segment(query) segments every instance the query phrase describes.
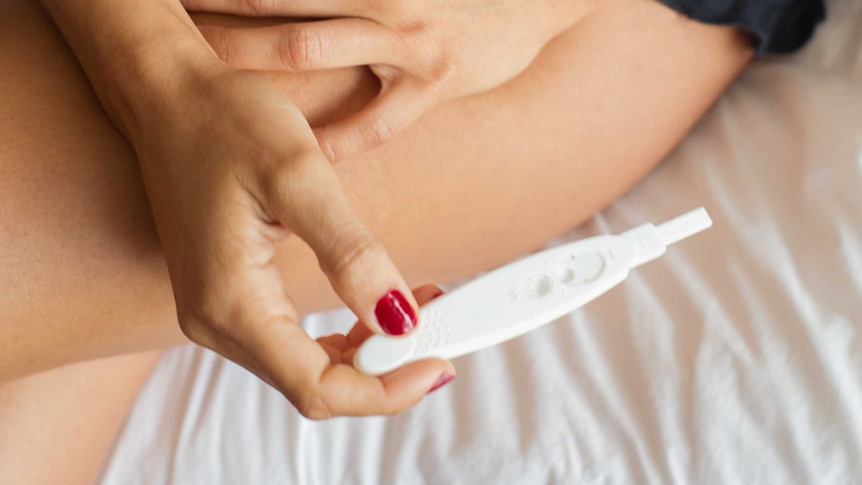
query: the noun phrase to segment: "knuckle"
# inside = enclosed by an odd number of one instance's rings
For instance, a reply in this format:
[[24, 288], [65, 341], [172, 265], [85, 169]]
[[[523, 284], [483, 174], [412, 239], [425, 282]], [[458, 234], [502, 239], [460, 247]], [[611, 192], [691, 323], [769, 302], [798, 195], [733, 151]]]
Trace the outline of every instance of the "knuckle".
[[419, 62], [418, 67], [425, 81], [440, 87], [441, 90], [455, 85], [462, 80], [465, 70], [461, 59], [465, 56], [459, 52], [460, 47], [456, 41], [438, 33], [433, 29], [422, 25], [413, 27], [406, 35], [408, 44], [413, 52], [417, 53], [416, 58]]
[[432, 27], [432, 25], [423, 20], [404, 20], [401, 24], [399, 30], [403, 39], [408, 41], [418, 46], [431, 47], [439, 46], [439, 35], [438, 30]]
[[459, 64], [454, 61], [457, 56], [453, 55], [450, 51], [444, 50], [431, 64], [429, 70], [429, 83], [438, 91], [442, 91], [449, 87], [456, 85], [462, 77], [462, 70]]
[[303, 193], [303, 189], [308, 186], [309, 181], [315, 181], [319, 178], [315, 176], [315, 166], [318, 162], [315, 155], [307, 152], [312, 150], [298, 150], [288, 156], [282, 157], [267, 164], [269, 168], [261, 173], [261, 182], [265, 192], [270, 200], [279, 200], [289, 204], [296, 199], [298, 195]]
[[372, 148], [377, 147], [391, 140], [394, 135], [394, 131], [392, 123], [382, 116], [377, 116], [368, 122], [362, 125], [360, 129], [360, 135], [365, 143]]
[[280, 39], [280, 43], [278, 51], [282, 63], [292, 69], [298, 70], [311, 68], [318, 65], [323, 56], [322, 50], [323, 46], [322, 39], [317, 33], [306, 27], [298, 26], [291, 26]]
[[210, 44], [218, 57], [225, 63], [230, 64], [236, 59], [237, 47], [234, 37], [228, 34], [222, 29], [217, 28], [210, 31], [212, 32]]
[[[361, 235], [348, 237], [340, 236], [334, 241], [331, 251], [333, 255], [330, 260], [328, 267], [323, 270], [332, 280], [341, 280], [349, 271], [356, 271], [371, 270], [371, 265], [365, 262], [378, 261], [386, 256], [384, 248], [365, 231], [361, 231]], [[345, 231], [340, 234], [349, 232]]]
[[321, 149], [322, 151], [329, 161], [334, 162], [338, 161], [344, 154], [342, 152], [336, 145], [333, 141], [325, 137], [321, 142]]

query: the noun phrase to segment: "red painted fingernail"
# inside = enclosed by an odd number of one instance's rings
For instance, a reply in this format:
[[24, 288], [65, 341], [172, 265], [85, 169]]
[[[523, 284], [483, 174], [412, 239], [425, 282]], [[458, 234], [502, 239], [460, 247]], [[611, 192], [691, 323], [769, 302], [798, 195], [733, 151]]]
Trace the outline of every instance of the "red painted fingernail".
[[454, 380], [455, 376], [447, 371], [441, 374], [426, 394], [426, 395], [431, 393], [443, 386]]
[[415, 312], [401, 292], [397, 290], [392, 290], [377, 301], [375, 309], [375, 315], [383, 331], [390, 335], [402, 335], [413, 329], [416, 325], [417, 317]]

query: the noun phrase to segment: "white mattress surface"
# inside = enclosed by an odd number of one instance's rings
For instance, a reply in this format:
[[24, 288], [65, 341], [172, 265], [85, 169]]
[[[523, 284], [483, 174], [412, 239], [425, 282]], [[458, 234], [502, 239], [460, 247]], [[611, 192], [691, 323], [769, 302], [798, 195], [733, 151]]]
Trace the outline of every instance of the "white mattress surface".
[[[638, 269], [621, 286], [576, 313], [523, 337], [455, 361], [459, 378], [401, 416], [309, 422], [300, 417], [280, 395], [237, 366], [207, 351], [188, 345], [166, 353], [139, 398], [102, 476], [102, 484], [391, 483], [473, 484], [478, 483], [568, 483], [839, 484], [862, 483], [862, 1], [830, 1], [829, 21], [800, 55], [753, 64], [667, 161], [628, 195], [561, 241], [623, 230], [643, 222], [657, 222], [704, 204], [716, 223], [708, 232], [675, 246], [663, 258]], [[347, 311], [337, 311], [309, 317], [306, 326], [315, 336], [346, 328], [353, 320]]]

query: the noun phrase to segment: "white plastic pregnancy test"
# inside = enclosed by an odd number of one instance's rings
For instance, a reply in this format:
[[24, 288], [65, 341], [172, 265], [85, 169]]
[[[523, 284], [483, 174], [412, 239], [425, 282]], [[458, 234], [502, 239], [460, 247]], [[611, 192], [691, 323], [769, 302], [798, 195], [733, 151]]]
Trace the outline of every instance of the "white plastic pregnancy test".
[[409, 362], [430, 357], [450, 359], [485, 348], [522, 335], [571, 312], [601, 295], [625, 280], [630, 270], [663, 255], [667, 246], [709, 228], [713, 223], [704, 208], [699, 208], [660, 225], [644, 224], [619, 235], [604, 235], [578, 241], [539, 252], [496, 269], [426, 304], [420, 309], [418, 328], [407, 337], [395, 337], [376, 335], [368, 338], [354, 356], [354, 366], [363, 373], [376, 376], [389, 372]]

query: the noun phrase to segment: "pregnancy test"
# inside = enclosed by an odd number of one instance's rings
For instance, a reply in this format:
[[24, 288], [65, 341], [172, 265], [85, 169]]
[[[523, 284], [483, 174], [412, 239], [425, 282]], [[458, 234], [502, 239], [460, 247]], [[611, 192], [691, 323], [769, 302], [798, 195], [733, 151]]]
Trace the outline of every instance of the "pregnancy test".
[[420, 308], [418, 328], [407, 336], [396, 337], [379, 335], [370, 336], [360, 347], [354, 356], [354, 365], [359, 371], [372, 376], [384, 374], [410, 362], [431, 357], [451, 359], [515, 338], [566, 315], [608, 291], [626, 279], [630, 270], [663, 255], [668, 246], [711, 227], [712, 222], [705, 209], [701, 207], [657, 226], [647, 223], [618, 235], [604, 235], [581, 240], [538, 252], [489, 272], [452, 291], [433, 300]]

